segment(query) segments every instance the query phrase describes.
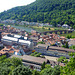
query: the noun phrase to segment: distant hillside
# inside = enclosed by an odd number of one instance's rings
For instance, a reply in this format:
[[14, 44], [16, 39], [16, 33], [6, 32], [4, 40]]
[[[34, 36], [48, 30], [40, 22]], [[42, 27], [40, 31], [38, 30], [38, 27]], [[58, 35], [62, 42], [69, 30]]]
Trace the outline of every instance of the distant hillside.
[[65, 23], [71, 25], [69, 26], [73, 26], [75, 23], [75, 0], [36, 0], [36, 1], [26, 6], [22, 6], [16, 7], [4, 12], [0, 13], [0, 17], [2, 20], [9, 19], [13, 19], [26, 21], [33, 22], [42, 22], [46, 23], [47, 22], [56, 26], [58, 23], [61, 24]]

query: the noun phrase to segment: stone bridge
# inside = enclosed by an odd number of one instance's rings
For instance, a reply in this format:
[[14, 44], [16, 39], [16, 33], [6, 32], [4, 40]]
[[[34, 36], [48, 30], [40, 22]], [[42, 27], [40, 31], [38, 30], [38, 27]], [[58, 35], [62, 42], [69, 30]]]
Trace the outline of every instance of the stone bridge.
[[52, 31], [48, 31], [39, 33], [42, 34], [47, 35], [49, 33], [50, 34], [54, 33], [57, 34], [61, 34], [72, 33], [74, 31], [70, 30], [56, 30]]

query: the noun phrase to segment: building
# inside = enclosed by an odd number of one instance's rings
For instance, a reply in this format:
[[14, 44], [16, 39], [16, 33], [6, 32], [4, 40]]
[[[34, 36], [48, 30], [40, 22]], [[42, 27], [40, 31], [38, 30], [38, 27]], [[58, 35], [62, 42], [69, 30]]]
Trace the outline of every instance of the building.
[[54, 61], [51, 61], [50, 59], [50, 61], [44, 58], [36, 57], [31, 56], [27, 55], [20, 56], [16, 55], [13, 55], [9, 58], [13, 58], [14, 57], [22, 59], [22, 61], [23, 65], [28, 66], [32, 69], [37, 69], [39, 72], [41, 68], [41, 66], [43, 63], [44, 62], [47, 64], [51, 65], [51, 67], [55, 67], [53, 66], [58, 65], [58, 63]]
[[5, 55], [6, 55], [7, 58], [9, 56], [7, 52], [1, 51], [0, 52], [0, 56]]
[[22, 59], [22, 63], [26, 66], [28, 66], [32, 69], [35, 69], [40, 70], [41, 68], [41, 64], [42, 66], [43, 62], [47, 62], [47, 60], [43, 58], [40, 58], [38, 57], [39, 58], [35, 57], [26, 55], [21, 56], [15, 55], [13, 55], [9, 58], [13, 58], [14, 57]]
[[28, 47], [26, 48], [33, 48], [33, 42], [32, 41], [27, 39], [27, 37], [22, 37], [24, 36], [18, 35], [9, 34], [5, 36], [3, 36], [1, 40], [4, 45], [11, 45], [12, 46], [13, 44], [24, 45]]
[[69, 46], [75, 45], [75, 39], [69, 39], [69, 43], [68, 41]]
[[60, 23], [59, 25], [58, 23], [57, 27], [61, 27]]
[[64, 28], [68, 28], [70, 27], [66, 24], [63, 24], [62, 27]]
[[47, 55], [55, 57], [59, 57], [64, 56], [67, 58], [71, 58], [70, 57], [68, 54], [68, 53], [73, 52], [75, 52], [75, 50], [71, 49], [63, 48], [61, 47], [51, 46], [44, 44], [39, 44], [35, 47], [34, 48], [35, 51], [43, 54], [43, 55]]

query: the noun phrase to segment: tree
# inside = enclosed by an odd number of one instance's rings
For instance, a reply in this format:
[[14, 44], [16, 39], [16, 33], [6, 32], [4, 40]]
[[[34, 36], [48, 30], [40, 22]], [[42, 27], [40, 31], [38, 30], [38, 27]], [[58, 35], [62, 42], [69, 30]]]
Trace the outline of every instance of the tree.
[[41, 71], [41, 73], [39, 74], [44, 75], [60, 75], [60, 66], [58, 66], [58, 65], [53, 68], [49, 65], [48, 64], [44, 66], [46, 67]]
[[60, 75], [60, 66], [58, 65], [54, 67], [53, 70], [52, 75]]
[[6, 58], [6, 55], [2, 55], [4, 56], [0, 56], [0, 63], [3, 63]]
[[70, 49], [74, 49], [75, 51], [75, 45], [69, 47]]
[[53, 71], [53, 68], [49, 67], [51, 68], [45, 68], [41, 71], [41, 75], [51, 75]]
[[0, 65], [0, 75], [8, 75], [10, 73], [11, 69], [5, 65], [6, 66], [2, 67]]
[[40, 75], [40, 72], [35, 70], [33, 70], [32, 75]]
[[12, 63], [14, 67], [17, 67], [18, 65], [22, 65], [22, 60], [18, 58], [14, 58], [14, 56], [11, 60], [10, 58], [10, 63]]
[[59, 75], [75, 75], [75, 53], [71, 53], [69, 54], [71, 57], [67, 63], [64, 67], [61, 67], [60, 72], [61, 70], [61, 74]]
[[45, 42], [41, 41], [36, 44], [45, 44]]
[[50, 30], [50, 28], [47, 29]]
[[75, 30], [75, 25], [73, 27]]
[[14, 70], [17, 66], [22, 65], [22, 63], [21, 59], [17, 58], [10, 58], [12, 59], [8, 58], [8, 60], [5, 55], [1, 56], [0, 57], [0, 75], [12, 75], [12, 70]]
[[23, 66], [19, 65], [18, 67], [13, 70], [12, 75], [32, 75], [32, 71], [27, 67], [25, 67], [22, 65]]
[[66, 42], [66, 44], [61, 47], [68, 48], [69, 48], [68, 42]]
[[66, 60], [66, 57], [62, 56], [61, 56], [58, 60], [58, 62], [63, 62], [65, 58]]
[[69, 39], [73, 37], [71, 35], [67, 35], [68, 40]]
[[68, 43], [69, 42], [66, 42], [65, 47], [65, 48], [69, 48]]
[[41, 66], [41, 70], [43, 70], [45, 68], [45, 64], [47, 63], [43, 62], [43, 64]]

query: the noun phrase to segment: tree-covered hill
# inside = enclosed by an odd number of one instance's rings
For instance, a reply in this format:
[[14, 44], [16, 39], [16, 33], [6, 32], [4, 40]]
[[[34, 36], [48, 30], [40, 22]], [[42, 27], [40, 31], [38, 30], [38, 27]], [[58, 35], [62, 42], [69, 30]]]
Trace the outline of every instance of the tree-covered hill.
[[7, 19], [13, 19], [26, 21], [33, 22], [42, 22], [47, 23], [47, 22], [51, 24], [55, 25], [59, 23], [60, 24], [66, 23], [72, 26], [75, 24], [75, 0], [36, 0], [36, 1], [26, 6], [21, 6], [13, 8], [7, 11], [5, 11], [1, 13], [0, 12], [0, 17], [2, 20]]

